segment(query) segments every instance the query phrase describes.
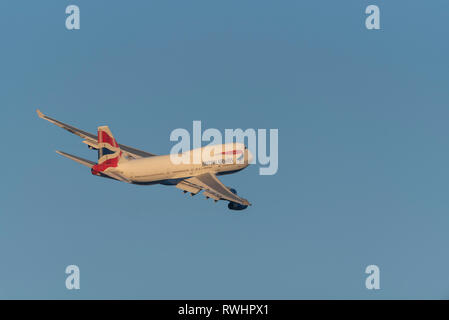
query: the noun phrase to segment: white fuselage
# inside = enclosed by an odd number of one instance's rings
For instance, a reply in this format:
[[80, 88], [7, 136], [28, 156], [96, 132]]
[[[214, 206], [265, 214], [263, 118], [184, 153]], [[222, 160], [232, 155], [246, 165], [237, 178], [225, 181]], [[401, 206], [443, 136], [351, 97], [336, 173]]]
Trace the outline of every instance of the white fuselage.
[[[118, 166], [110, 169], [124, 176], [136, 184], [150, 184], [154, 183], [171, 184], [175, 184], [177, 180], [200, 175], [208, 172], [220, 175], [239, 171], [247, 167], [252, 160], [252, 156], [248, 149], [242, 144], [238, 143], [232, 143], [221, 145], [204, 147], [188, 151], [178, 155], [164, 155], [130, 160], [120, 161]], [[183, 157], [183, 163], [173, 157]]]

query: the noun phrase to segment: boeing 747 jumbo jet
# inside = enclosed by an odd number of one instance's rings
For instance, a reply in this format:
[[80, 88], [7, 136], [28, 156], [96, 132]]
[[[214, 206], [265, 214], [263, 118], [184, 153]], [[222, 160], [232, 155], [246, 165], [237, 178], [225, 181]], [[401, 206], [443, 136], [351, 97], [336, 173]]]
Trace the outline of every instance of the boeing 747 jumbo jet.
[[218, 146], [208, 146], [183, 153], [192, 160], [194, 152], [199, 152], [202, 157], [198, 164], [194, 162], [175, 164], [169, 155], [157, 155], [117, 143], [107, 125], [98, 127], [97, 135], [86, 132], [49, 117], [37, 110], [38, 116], [82, 138], [84, 143], [91, 149], [98, 151], [98, 163], [93, 162], [61, 151], [55, 151], [59, 154], [90, 168], [93, 175], [139, 185], [150, 185], [155, 184], [174, 185], [185, 193], [189, 192], [192, 196], [202, 191], [206, 198], [211, 198], [216, 202], [220, 200], [229, 201], [228, 208], [232, 210], [242, 210], [251, 205], [247, 200], [238, 196], [235, 189], [226, 187], [218, 180], [217, 175], [231, 174], [242, 170], [248, 166], [252, 159], [252, 155], [245, 145], [240, 143], [225, 144]]

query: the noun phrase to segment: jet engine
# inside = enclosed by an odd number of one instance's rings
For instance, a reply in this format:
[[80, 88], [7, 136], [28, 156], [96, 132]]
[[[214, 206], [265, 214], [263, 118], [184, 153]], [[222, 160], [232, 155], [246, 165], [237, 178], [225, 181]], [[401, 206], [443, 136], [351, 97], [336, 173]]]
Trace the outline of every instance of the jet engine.
[[[247, 205], [243, 205], [230, 201], [228, 204], [228, 209], [233, 210], [243, 210], [247, 208], [248, 207]], [[231, 192], [237, 195], [237, 191], [234, 188], [228, 187]]]
[[243, 205], [233, 202], [230, 201], [228, 204], [228, 209], [233, 210], [243, 210], [247, 208], [248, 207], [247, 205]]

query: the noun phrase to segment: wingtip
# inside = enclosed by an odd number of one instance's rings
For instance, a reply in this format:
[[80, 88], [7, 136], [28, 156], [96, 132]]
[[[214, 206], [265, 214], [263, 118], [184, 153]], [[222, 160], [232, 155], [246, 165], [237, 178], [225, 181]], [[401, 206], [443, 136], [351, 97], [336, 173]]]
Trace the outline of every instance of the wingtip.
[[42, 118], [44, 117], [44, 114], [38, 109], [36, 109], [36, 111], [39, 117]]

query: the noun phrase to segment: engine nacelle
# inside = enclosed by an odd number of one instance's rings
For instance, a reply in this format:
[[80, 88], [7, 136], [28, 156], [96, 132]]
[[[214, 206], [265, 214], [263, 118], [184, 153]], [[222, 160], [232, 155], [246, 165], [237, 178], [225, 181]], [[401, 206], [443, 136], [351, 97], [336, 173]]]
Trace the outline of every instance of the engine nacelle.
[[[247, 205], [243, 205], [230, 201], [228, 204], [228, 209], [233, 210], [243, 210], [247, 208], [248, 207]], [[232, 188], [233, 187], [228, 187], [231, 192], [237, 195], [237, 193], [236, 189]]]
[[230, 201], [228, 204], [228, 209], [233, 210], [243, 210], [247, 208], [248, 207], [247, 205], [243, 205], [233, 202]]

